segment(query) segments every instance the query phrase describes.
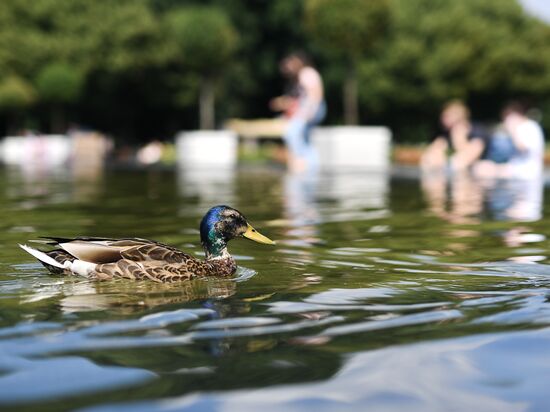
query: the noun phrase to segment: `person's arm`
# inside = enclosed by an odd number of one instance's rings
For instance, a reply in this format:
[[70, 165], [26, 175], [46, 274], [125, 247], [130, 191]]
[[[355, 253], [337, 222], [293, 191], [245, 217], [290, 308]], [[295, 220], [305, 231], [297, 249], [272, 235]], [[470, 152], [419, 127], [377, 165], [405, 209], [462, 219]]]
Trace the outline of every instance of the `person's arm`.
[[472, 129], [472, 125], [468, 122], [462, 122], [452, 127], [452, 128], [449, 132], [452, 143], [454, 149], [457, 153], [467, 149], [469, 143], [469, 139], [468, 137]]
[[485, 148], [485, 143], [483, 139], [479, 137], [474, 137], [462, 146], [460, 150], [457, 150], [455, 154], [452, 158], [452, 163], [453, 169], [458, 170], [462, 170], [467, 168], [472, 165], [475, 161], [479, 160]]
[[525, 153], [529, 151], [529, 146], [526, 141], [530, 139], [532, 137], [528, 134], [527, 134], [519, 132], [519, 126], [517, 126], [512, 130], [511, 130], [509, 134], [510, 134], [512, 142], [517, 151], [521, 153]]
[[520, 126], [524, 120], [517, 115], [512, 114], [507, 116], [504, 120], [504, 125], [510, 136], [513, 144], [518, 152], [526, 152], [528, 149], [528, 145], [522, 140], [524, 140], [522, 135], [519, 131]]
[[443, 137], [439, 136], [432, 141], [428, 146], [422, 155], [420, 162], [421, 168], [425, 170], [438, 169], [444, 168], [446, 163], [446, 152], [448, 148], [447, 140]]
[[524, 141], [523, 142], [522, 136], [518, 132], [516, 126], [516, 128], [510, 131], [509, 134], [511, 138], [511, 140], [516, 150], [521, 153], [524, 153], [528, 151], [528, 148]]
[[290, 96], [284, 95], [273, 98], [274, 99], [270, 99], [269, 106], [272, 111], [279, 112], [284, 112], [288, 110], [294, 104], [295, 100], [295, 98]]

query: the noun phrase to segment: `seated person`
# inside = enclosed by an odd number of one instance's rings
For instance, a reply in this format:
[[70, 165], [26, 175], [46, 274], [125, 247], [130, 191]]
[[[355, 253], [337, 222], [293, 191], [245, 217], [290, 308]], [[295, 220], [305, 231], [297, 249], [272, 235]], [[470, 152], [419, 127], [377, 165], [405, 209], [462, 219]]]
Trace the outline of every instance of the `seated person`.
[[485, 132], [479, 127], [474, 125], [470, 120], [470, 114], [468, 109], [461, 101], [451, 101], [445, 105], [441, 114], [440, 121], [443, 128], [442, 132], [437, 136], [433, 140], [423, 154], [421, 160], [421, 165], [422, 169], [427, 170], [442, 169], [446, 167], [447, 161], [447, 153], [450, 149], [453, 153], [450, 160], [452, 169], [456, 171], [464, 170], [471, 166], [474, 162], [481, 158], [487, 146], [487, 138]]
[[519, 102], [511, 102], [504, 107], [502, 114], [503, 126], [513, 145], [513, 151], [508, 161], [504, 163], [499, 163], [492, 160], [485, 160], [476, 165], [474, 170], [477, 175], [481, 177], [513, 178], [526, 179], [536, 179], [541, 177], [543, 173], [544, 161], [544, 136], [540, 125], [526, 115], [527, 107]]

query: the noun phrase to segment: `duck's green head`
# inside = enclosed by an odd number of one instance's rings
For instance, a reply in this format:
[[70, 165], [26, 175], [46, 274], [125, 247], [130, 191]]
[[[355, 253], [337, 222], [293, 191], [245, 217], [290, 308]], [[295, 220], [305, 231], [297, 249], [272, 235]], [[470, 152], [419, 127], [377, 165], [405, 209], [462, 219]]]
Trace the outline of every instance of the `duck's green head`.
[[205, 249], [207, 258], [220, 257], [226, 253], [227, 243], [230, 240], [239, 237], [245, 237], [256, 242], [271, 245], [275, 244], [273, 241], [258, 232], [251, 226], [243, 215], [237, 210], [227, 206], [220, 205], [210, 209], [202, 219], [200, 226], [201, 243]]

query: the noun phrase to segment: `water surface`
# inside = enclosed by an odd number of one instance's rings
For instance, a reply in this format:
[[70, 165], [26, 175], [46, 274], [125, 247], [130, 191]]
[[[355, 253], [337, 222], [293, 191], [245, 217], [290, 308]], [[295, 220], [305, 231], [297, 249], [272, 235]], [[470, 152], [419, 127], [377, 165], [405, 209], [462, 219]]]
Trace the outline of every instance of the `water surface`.
[[[550, 219], [541, 182], [479, 182], [463, 177], [449, 181], [440, 175], [422, 179], [369, 172], [325, 173], [315, 176], [293, 176], [271, 169], [243, 169], [236, 171], [112, 171], [91, 175], [59, 171], [2, 169], [0, 173], [0, 382], [0, 409], [5, 410], [165, 411], [179, 410], [229, 411], [490, 410], [550, 410], [547, 386], [550, 379], [550, 262], [547, 256]], [[259, 230], [279, 242], [275, 248], [236, 239], [229, 247], [241, 266], [234, 279], [200, 280], [171, 286], [124, 280], [102, 282], [52, 276], [15, 245], [40, 236], [136, 236], [160, 240], [201, 256], [197, 226], [204, 212], [214, 204], [228, 204], [242, 211]]]

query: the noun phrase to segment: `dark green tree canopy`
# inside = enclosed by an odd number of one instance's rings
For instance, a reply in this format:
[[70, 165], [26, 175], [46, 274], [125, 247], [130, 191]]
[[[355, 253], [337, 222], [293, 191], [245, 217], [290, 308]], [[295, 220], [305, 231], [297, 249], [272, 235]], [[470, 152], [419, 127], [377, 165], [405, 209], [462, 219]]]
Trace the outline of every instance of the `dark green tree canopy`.
[[388, 31], [390, 14], [389, 0], [306, 0], [305, 7], [305, 19], [306, 27], [313, 41], [332, 53], [345, 56], [355, 60], [362, 57], [376, 46]]
[[390, 39], [374, 58], [364, 58], [360, 64], [360, 96], [365, 105], [382, 122], [391, 122], [392, 113], [402, 113], [399, 117], [400, 121], [394, 129], [400, 129], [408, 139], [415, 138], [425, 140], [426, 136], [415, 137], [412, 129], [418, 126], [424, 130], [430, 123], [430, 119], [437, 119], [439, 109], [444, 102], [452, 98], [462, 98], [470, 104], [476, 117], [497, 119], [500, 108], [506, 100], [515, 97], [531, 97], [542, 102], [550, 96], [550, 30], [547, 25], [525, 14], [516, 0], [465, 0], [458, 2], [450, 2], [443, 0], [392, 0], [393, 19]]
[[97, 70], [110, 71], [129, 71], [161, 63], [166, 57], [157, 20], [145, 0], [96, 0], [92, 1], [82, 0], [61, 1], [57, 0], [3, 0], [0, 9], [0, 48], [2, 52], [0, 59], [0, 73], [3, 67], [8, 66], [11, 70], [31, 78], [36, 77], [45, 64], [64, 62], [87, 73]]
[[19, 77], [14, 75], [11, 75], [4, 78], [0, 81], [0, 111], [16, 111], [21, 110], [31, 105], [36, 100], [36, 92], [30, 83]]
[[[425, 140], [436, 122], [441, 105], [445, 100], [458, 97], [466, 100], [477, 118], [496, 120], [502, 104], [509, 98], [527, 97], [543, 108], [550, 106], [550, 29], [548, 25], [526, 14], [516, 0], [278, 0], [262, 1], [228, 0], [2, 0], [0, 8], [0, 101], [4, 112], [0, 117], [0, 133], [5, 131], [10, 111], [26, 111], [28, 119], [47, 132], [51, 113], [45, 100], [51, 98], [37, 83], [48, 67], [61, 64], [80, 74], [83, 79], [68, 119], [110, 132], [122, 140], [146, 140], [153, 137], [170, 138], [177, 130], [197, 127], [198, 96], [201, 92], [208, 102], [215, 90], [217, 121], [229, 117], [267, 117], [272, 115], [267, 105], [269, 98], [283, 91], [283, 81], [278, 70], [278, 60], [291, 50], [304, 49], [310, 52], [324, 78], [329, 109], [328, 123], [341, 123], [344, 115], [340, 103], [344, 82], [351, 102], [356, 89], [361, 106], [359, 123], [390, 125], [398, 140]], [[205, 92], [205, 76], [216, 79]], [[542, 119], [550, 129], [549, 115]]]
[[42, 100], [46, 102], [55, 103], [72, 103], [78, 98], [82, 90], [84, 78], [80, 71], [68, 65], [60, 63], [55, 63], [47, 66], [40, 71], [36, 81], [37, 89]]
[[313, 43], [318, 45], [329, 57], [336, 61], [343, 60], [346, 67], [345, 73], [342, 77], [344, 118], [347, 124], [357, 124], [359, 120], [357, 65], [362, 58], [373, 55], [374, 50], [381, 42], [388, 31], [390, 14], [389, 0], [307, 0], [305, 4], [305, 18], [306, 28]]
[[181, 56], [186, 66], [196, 70], [211, 72], [224, 70], [221, 65], [227, 64], [236, 49], [238, 37], [237, 33], [227, 15], [217, 7], [195, 6], [175, 10], [167, 15], [170, 32], [180, 51]]

